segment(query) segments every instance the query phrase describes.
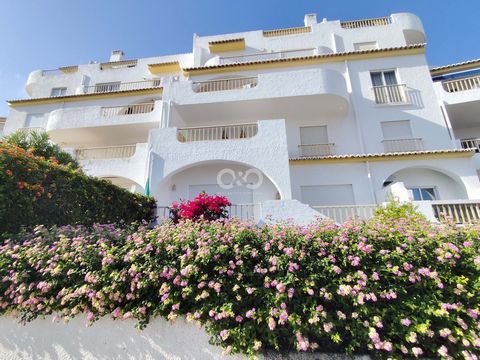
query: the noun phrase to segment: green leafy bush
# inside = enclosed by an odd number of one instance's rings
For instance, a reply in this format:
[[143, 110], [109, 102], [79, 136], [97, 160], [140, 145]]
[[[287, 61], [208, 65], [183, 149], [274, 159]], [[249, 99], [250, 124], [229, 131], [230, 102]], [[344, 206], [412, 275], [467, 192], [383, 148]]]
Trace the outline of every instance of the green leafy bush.
[[406, 217], [383, 222], [338, 225], [320, 222], [303, 228], [285, 224], [257, 226], [236, 221], [166, 223], [152, 230], [141, 228], [134, 233], [109, 226], [55, 228], [49, 231], [42, 227], [24, 236], [20, 244], [8, 241], [0, 249], [0, 314], [14, 313], [26, 322], [40, 315], [53, 314], [66, 319], [84, 313], [89, 323], [103, 316], [119, 319], [135, 318], [143, 328], [153, 316], [162, 316], [172, 321], [179, 316], [201, 323], [212, 336], [211, 342], [224, 347], [228, 353], [244, 352], [251, 355], [264, 350], [369, 353], [378, 358], [402, 359], [415, 357], [475, 359], [480, 349], [479, 324], [480, 275], [479, 230], [438, 225]]
[[80, 169], [73, 169], [69, 166], [60, 165], [55, 158], [47, 160], [17, 146], [0, 142], [0, 234], [5, 232], [16, 233], [22, 226], [32, 227], [38, 224], [49, 226], [56, 225], [77, 224], [110, 223], [114, 222], [118, 224], [144, 220], [149, 221], [153, 216], [155, 203], [153, 199], [137, 194], [133, 194], [106, 181], [89, 177], [81, 173]]
[[68, 153], [64, 151], [56, 144], [50, 142], [48, 134], [44, 132], [19, 130], [11, 134], [2, 140], [8, 144], [13, 145], [29, 151], [34, 155], [43, 157], [46, 159], [55, 159], [60, 164], [69, 166], [73, 168], [79, 168], [78, 162]]

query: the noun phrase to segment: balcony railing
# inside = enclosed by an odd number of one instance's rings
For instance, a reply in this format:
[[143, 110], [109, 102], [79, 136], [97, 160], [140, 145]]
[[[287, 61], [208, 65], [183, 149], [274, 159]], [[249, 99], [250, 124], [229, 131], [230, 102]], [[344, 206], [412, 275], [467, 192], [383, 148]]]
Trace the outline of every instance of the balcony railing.
[[136, 145], [121, 145], [119, 146], [95, 147], [89, 148], [77, 149], [75, 152], [75, 156], [77, 160], [92, 160], [109, 159], [128, 158], [132, 157], [135, 153]]
[[373, 86], [373, 91], [375, 96], [375, 100], [377, 104], [405, 104], [409, 103], [407, 96], [406, 88], [406, 84], [400, 84], [396, 85]]
[[312, 27], [309, 26], [305, 27], [299, 27], [282, 29], [272, 30], [263, 31], [263, 36], [266, 37], [273, 37], [290, 35], [294, 35], [311, 32], [311, 28]]
[[476, 89], [480, 88], [480, 76], [476, 75], [478, 76], [474, 76], [460, 79], [450, 80], [442, 82], [444, 90], [451, 93]]
[[161, 79], [150, 79], [152, 80], [138, 81], [134, 82], [116, 83], [108, 83], [98, 84], [91, 86], [85, 86], [84, 90], [86, 94], [101, 93], [105, 93], [122, 91], [137, 90], [143, 89], [156, 88], [161, 87]]
[[460, 141], [462, 149], [475, 149], [475, 152], [480, 153], [480, 139], [461, 139]]
[[380, 26], [388, 25], [392, 23], [392, 18], [390, 17], [380, 17], [382, 18], [378, 18], [359, 20], [347, 21], [341, 22], [341, 27], [347, 29], [353, 29], [369, 27]]
[[464, 202], [452, 202], [432, 203], [432, 205], [435, 217], [440, 221], [451, 220], [456, 223], [464, 224], [467, 223], [474, 223], [480, 221], [480, 202], [476, 201], [472, 202], [466, 201]]
[[241, 77], [243, 78], [222, 79], [218, 80], [214, 80], [193, 82], [193, 91], [197, 93], [210, 92], [231, 90], [240, 89], [246, 89], [256, 87], [258, 82], [258, 77]]
[[329, 218], [333, 219], [337, 223], [342, 223], [348, 220], [357, 221], [367, 220], [373, 216], [379, 205], [375, 204], [368, 204], [366, 205], [348, 205], [326, 206], [312, 206], [312, 208]]
[[110, 117], [126, 115], [131, 115], [149, 113], [154, 110], [154, 103], [143, 103], [141, 104], [133, 104], [124, 106], [106, 107], [101, 107], [101, 117]]
[[[260, 215], [260, 204], [247, 203], [245, 204], [233, 204], [227, 207], [228, 215], [228, 219], [237, 218], [243, 220], [254, 220], [259, 219]], [[170, 207], [166, 206], [157, 206], [157, 215], [160, 220], [165, 220], [169, 218], [170, 214]]]
[[255, 122], [254, 124], [242, 124], [236, 125], [216, 126], [181, 128], [177, 129], [177, 138], [179, 142], [208, 141], [243, 139], [250, 138], [256, 135], [258, 131], [258, 126]]
[[220, 64], [225, 64], [240, 63], [260, 61], [280, 59], [300, 57], [307, 56], [311, 56], [315, 54], [315, 49], [311, 48], [307, 49], [290, 50], [278, 52], [268, 52], [252, 54], [237, 56], [221, 57], [219, 60]]
[[335, 152], [334, 148], [335, 144], [333, 143], [328, 143], [324, 144], [312, 144], [306, 145], [302, 144], [298, 146], [299, 150], [300, 157], [322, 156], [326, 156], [333, 155]]
[[384, 151], [389, 153], [392, 152], [402, 152], [415, 151], [419, 151], [423, 150], [423, 142], [421, 138], [413, 138], [409, 139], [397, 139], [383, 140], [382, 142], [384, 146]]

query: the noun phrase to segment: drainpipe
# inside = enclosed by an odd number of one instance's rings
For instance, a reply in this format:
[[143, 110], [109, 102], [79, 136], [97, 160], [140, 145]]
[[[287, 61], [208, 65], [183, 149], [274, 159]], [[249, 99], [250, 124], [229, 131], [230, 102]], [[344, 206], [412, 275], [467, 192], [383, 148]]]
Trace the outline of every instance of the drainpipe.
[[[347, 90], [349, 94], [349, 99], [351, 104], [352, 114], [357, 131], [357, 136], [360, 146], [361, 153], [365, 153], [365, 146], [363, 137], [360, 128], [355, 109], [354, 102], [352, 94], [352, 87], [349, 68], [347, 59], [344, 63], [345, 65], [346, 78], [347, 86]], [[365, 167], [367, 175], [371, 197], [375, 203], [378, 203], [376, 193], [375, 193], [371, 174], [371, 170], [369, 161], [365, 161]]]

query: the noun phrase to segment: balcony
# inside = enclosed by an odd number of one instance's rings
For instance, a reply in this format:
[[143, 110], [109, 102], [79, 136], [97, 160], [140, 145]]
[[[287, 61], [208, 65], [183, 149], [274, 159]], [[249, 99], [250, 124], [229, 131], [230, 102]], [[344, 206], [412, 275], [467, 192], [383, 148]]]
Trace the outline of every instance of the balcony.
[[302, 72], [302, 76], [296, 71], [290, 71], [270, 73], [262, 73], [255, 77], [240, 77], [229, 79], [225, 78], [191, 82], [187, 81], [180, 81], [172, 82], [168, 92], [164, 94], [164, 100], [173, 102], [176, 110], [188, 126], [196, 126], [202, 119], [206, 124], [213, 114], [229, 123], [242, 123], [255, 121], [259, 118], [269, 119], [286, 117], [286, 113], [292, 116], [301, 116], [303, 111], [310, 112], [312, 106], [322, 109], [325, 115], [343, 117], [348, 111], [348, 95], [345, 79], [342, 74], [334, 70], [326, 69], [307, 69]]
[[475, 149], [476, 154], [477, 153], [480, 153], [480, 139], [461, 139], [460, 142], [462, 148], [465, 149]]
[[442, 82], [443, 89], [449, 93], [453, 93], [471, 90], [476, 89], [480, 89], [480, 76], [478, 75], [476, 76], [468, 77], [460, 79], [450, 80]]
[[383, 140], [382, 142], [384, 147], [384, 151], [388, 153], [397, 152], [402, 152], [419, 151], [423, 150], [423, 142], [421, 138], [413, 138], [411, 139], [397, 139]]
[[324, 144], [302, 144], [298, 146], [299, 150], [299, 156], [302, 157], [314, 157], [327, 156], [334, 155], [335, 151], [335, 144], [333, 143], [328, 143]]
[[292, 58], [299, 57], [311, 56], [315, 55], [316, 49], [310, 48], [308, 49], [304, 49], [292, 50], [277, 52], [267, 52], [237, 56], [220, 57], [218, 61], [221, 65], [225, 64], [244, 63], [271, 60]]
[[215, 126], [194, 127], [188, 128], [181, 128], [177, 129], [177, 140], [180, 142], [207, 141], [228, 140], [248, 139], [254, 136], [258, 133], [258, 125], [256, 124], [241, 124], [237, 125]]
[[125, 91], [139, 90], [143, 89], [160, 88], [162, 85], [162, 79], [153, 79], [149, 80], [130, 82], [120, 82], [102, 83], [91, 86], [80, 87], [84, 94], [90, 94], [107, 93]]
[[193, 82], [192, 85], [193, 91], [196, 93], [223, 91], [233, 90], [240, 89], [247, 89], [252, 88], [257, 86], [258, 82], [258, 77], [239, 77], [241, 78], [224, 79], [204, 81]]
[[355, 29], [369, 27], [381, 26], [388, 25], [392, 24], [392, 18], [390, 16], [386, 17], [376, 18], [359, 20], [347, 21], [343, 21], [340, 23], [342, 28], [347, 29]]
[[263, 31], [263, 36], [266, 37], [275, 37], [282, 36], [295, 35], [307, 33], [310, 33], [312, 30], [310, 26], [306, 26], [308, 27], [299, 27], [280, 29]]
[[408, 98], [405, 84], [400, 84], [396, 85], [392, 85], [376, 86], [372, 87], [374, 95], [376, 104], [382, 104], [380, 105], [387, 104], [398, 105], [409, 104], [410, 102]]
[[96, 147], [89, 148], [75, 149], [75, 158], [78, 160], [93, 160], [116, 159], [126, 159], [132, 157], [135, 153], [136, 145], [122, 145], [118, 146]]
[[48, 119], [46, 130], [54, 142], [68, 145], [68, 147], [77, 147], [77, 145], [88, 146], [95, 146], [111, 142], [113, 140], [118, 144], [133, 142], [139, 143], [145, 142], [148, 137], [148, 131], [152, 128], [158, 127], [161, 120], [162, 108], [162, 101], [158, 100], [154, 102], [107, 107], [94, 106], [58, 109], [51, 112]]
[[88, 175], [104, 178], [115, 179], [127, 179], [129, 184], [132, 182], [142, 186], [145, 184], [146, 168], [148, 157], [148, 143], [137, 143], [131, 144], [111, 146], [91, 147], [77, 148], [74, 152], [76, 158]]

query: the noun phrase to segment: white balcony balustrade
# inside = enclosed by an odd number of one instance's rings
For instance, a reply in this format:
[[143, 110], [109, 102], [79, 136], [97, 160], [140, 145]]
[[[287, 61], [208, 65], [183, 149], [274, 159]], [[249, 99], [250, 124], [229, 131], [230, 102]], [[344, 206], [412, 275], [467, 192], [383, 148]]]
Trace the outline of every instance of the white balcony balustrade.
[[361, 20], [345, 21], [341, 22], [341, 27], [345, 29], [355, 29], [368, 27], [381, 26], [388, 25], [392, 23], [392, 19], [389, 15], [389, 17], [385, 17], [368, 19]]
[[354, 221], [359, 221], [366, 220], [372, 217], [379, 206], [375, 204], [367, 204], [365, 205], [347, 205], [325, 206], [310, 206], [315, 210], [333, 220], [337, 223], [342, 223], [348, 220]]
[[408, 104], [409, 100], [407, 95], [406, 86], [405, 84], [398, 84], [396, 85], [373, 86], [373, 90], [375, 98], [375, 102], [378, 104]]
[[226, 79], [203, 81], [193, 82], [193, 91], [197, 93], [212, 92], [232, 90], [239, 89], [246, 89], [256, 87], [258, 83], [258, 77], [243, 77], [239, 78]]
[[468, 77], [460, 79], [450, 80], [442, 82], [444, 90], [447, 92], [452, 93], [471, 90], [480, 88], [480, 76], [476, 76]]
[[177, 138], [179, 142], [208, 141], [225, 140], [244, 139], [254, 137], [258, 132], [258, 124], [241, 124], [237, 125], [215, 126], [183, 128], [177, 129]]
[[278, 52], [268, 52], [252, 54], [237, 56], [221, 57], [219, 60], [219, 64], [225, 64], [242, 63], [260, 61], [280, 59], [293, 58], [298, 57], [311, 56], [315, 55], [315, 49], [310, 48], [308, 49], [303, 49], [293, 50]]
[[152, 79], [150, 80], [131, 82], [106, 83], [98, 84], [91, 86], [84, 86], [84, 93], [89, 94], [114, 92], [123, 91], [137, 90], [154, 88], [158, 88], [162, 86], [162, 82], [161, 79]]
[[[233, 204], [227, 207], [228, 215], [229, 219], [235, 218], [243, 220], [258, 220], [260, 216], [260, 204], [250, 203], [252, 204]], [[157, 206], [157, 215], [159, 220], [162, 221], [169, 219], [170, 215], [170, 206]]]
[[464, 149], [475, 149], [475, 152], [480, 153], [480, 139], [462, 139], [461, 141], [460, 139], [461, 147]]
[[480, 201], [461, 201], [443, 202], [435, 201], [431, 203], [436, 218], [441, 221], [449, 220], [454, 222], [458, 224], [474, 223], [478, 223], [480, 220]]
[[299, 34], [308, 33], [312, 31], [311, 26], [306, 26], [308, 27], [299, 27], [280, 29], [263, 31], [263, 36], [266, 37], [275, 37], [280, 36], [295, 35]]
[[135, 144], [131, 145], [110, 146], [102, 147], [96, 147], [77, 149], [75, 151], [75, 158], [78, 160], [94, 160], [117, 159], [124, 159], [132, 157], [135, 154], [136, 146]]
[[395, 152], [400, 152], [419, 151], [423, 150], [423, 140], [420, 138], [413, 138], [409, 139], [391, 139], [382, 141], [384, 147], [384, 151], [388, 153]]
[[109, 117], [129, 115], [142, 114], [149, 113], [154, 110], [154, 102], [150, 103], [134, 104], [124, 106], [104, 107], [101, 108], [101, 117]]
[[335, 151], [335, 144], [333, 143], [327, 143], [325, 144], [307, 144], [309, 145], [302, 144], [298, 146], [299, 150], [299, 153], [300, 157], [324, 156], [334, 155]]

